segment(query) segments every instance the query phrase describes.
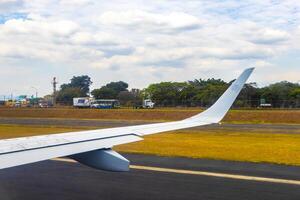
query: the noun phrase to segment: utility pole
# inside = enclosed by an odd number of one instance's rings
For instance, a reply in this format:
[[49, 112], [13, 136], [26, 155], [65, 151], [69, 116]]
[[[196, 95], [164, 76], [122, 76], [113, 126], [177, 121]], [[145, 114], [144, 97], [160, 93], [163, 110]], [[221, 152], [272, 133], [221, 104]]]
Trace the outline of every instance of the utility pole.
[[58, 83], [56, 79], [56, 77], [53, 77], [52, 85], [53, 87], [53, 106], [57, 105], [56, 104], [56, 96], [57, 90], [56, 92], [56, 87]]
[[35, 91], [35, 96], [37, 100], [38, 97], [38, 91], [36, 87], [31, 86], [31, 89], [32, 87]]
[[[35, 91], [35, 100], [33, 102], [34, 105], [38, 106], [38, 89], [35, 87], [31, 86], [31, 89], [32, 87]], [[33, 96], [33, 95], [32, 94], [32, 96]]]

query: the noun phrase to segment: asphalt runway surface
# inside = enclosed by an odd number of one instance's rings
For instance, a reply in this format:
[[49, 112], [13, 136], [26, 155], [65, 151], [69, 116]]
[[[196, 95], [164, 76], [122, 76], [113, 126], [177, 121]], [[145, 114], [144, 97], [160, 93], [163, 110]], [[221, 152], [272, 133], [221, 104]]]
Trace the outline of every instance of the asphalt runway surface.
[[[56, 161], [50, 160], [23, 166], [0, 170], [0, 200], [43, 200], [52, 199], [75, 200], [79, 199], [90, 200], [97, 200], [106, 199], [110, 200], [135, 199], [139, 200], [148, 199], [191, 199], [236, 200], [245, 200], [249, 199], [262, 200], [300, 199], [300, 167], [266, 164], [260, 164], [214, 160], [162, 157], [148, 155], [128, 154], [122, 154], [130, 160], [132, 165], [130, 172], [120, 173], [95, 170], [75, 162]], [[41, 125], [76, 127], [114, 127], [149, 123], [149, 121], [130, 121], [88, 120], [58, 119], [0, 118], [0, 124]], [[198, 127], [196, 129], [216, 130], [223, 129], [249, 131], [258, 129], [264, 132], [275, 133], [299, 133], [300, 125], [234, 124], [223, 124]]]
[[[78, 163], [74, 163], [50, 160], [29, 165], [0, 170], [0, 200], [51, 200], [55, 199], [74, 200], [80, 199], [89, 200], [97, 200], [106, 199], [110, 200], [135, 199], [139, 200], [148, 199], [189, 199], [194, 200], [205, 199], [246, 200], [251, 199], [260, 200], [279, 200], [300, 199], [300, 185], [248, 180], [243, 180], [218, 177], [154, 171], [133, 169], [129, 172], [108, 172], [92, 169]], [[132, 154], [125, 154], [124, 156], [131, 160], [132, 165], [155, 166], [177, 169], [198, 170], [212, 172], [216, 172], [274, 178], [299, 180], [300, 184], [300, 167], [294, 167], [264, 164], [256, 164], [224, 161], [202, 160], [183, 158], [174, 158], [151, 156]]]
[[[55, 126], [78, 127], [90, 127], [97, 128], [116, 127], [133, 125], [153, 123], [157, 122], [141, 121], [130, 121], [108, 120], [93, 120], [83, 119], [85, 120], [79, 119], [65, 119], [43, 118], [0, 118], [0, 124], [8, 124], [31, 125], [38, 125]], [[229, 124], [226, 123], [222, 124], [214, 124], [210, 125], [191, 128], [191, 129], [196, 130], [228, 130], [253, 131], [257, 131], [261, 130], [265, 133], [300, 133], [300, 124]]]

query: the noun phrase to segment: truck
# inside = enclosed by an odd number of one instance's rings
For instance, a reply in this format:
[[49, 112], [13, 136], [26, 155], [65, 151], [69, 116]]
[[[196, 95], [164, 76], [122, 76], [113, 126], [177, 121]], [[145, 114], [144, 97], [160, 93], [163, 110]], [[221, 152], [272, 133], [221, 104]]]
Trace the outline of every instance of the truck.
[[151, 99], [146, 99], [144, 100], [143, 101], [143, 106], [142, 104], [143, 108], [149, 108], [153, 109], [155, 104], [154, 101], [153, 103]]
[[143, 109], [141, 108], [148, 109], [153, 109], [155, 104], [151, 99], [145, 99], [141, 102], [139, 102], [134, 105], [134, 108], [139, 109]]
[[76, 97], [78, 98], [73, 98], [73, 106], [77, 108], [90, 108], [92, 99], [89, 97]]

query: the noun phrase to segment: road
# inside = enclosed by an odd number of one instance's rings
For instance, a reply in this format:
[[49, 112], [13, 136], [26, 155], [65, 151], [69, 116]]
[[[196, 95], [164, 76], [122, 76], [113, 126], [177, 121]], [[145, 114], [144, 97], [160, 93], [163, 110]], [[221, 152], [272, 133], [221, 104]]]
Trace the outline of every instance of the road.
[[[247, 180], [234, 179], [221, 177], [196, 175], [168, 172], [160, 172], [154, 171], [133, 169], [129, 172], [121, 173], [100, 171], [89, 168], [77, 163], [57, 161], [45, 161], [39, 163], [2, 170], [0, 172], [0, 188], [1, 200], [39, 200], [56, 199], [73, 200], [82, 199], [89, 200], [136, 199], [140, 200], [147, 199], [186, 199], [197, 200], [202, 199], [242, 200], [252, 199], [261, 200], [291, 199], [300, 200], [300, 185]], [[131, 160], [133, 165], [161, 167], [165, 168], [180, 169], [242, 175], [286, 179], [291, 179], [300, 181], [300, 167], [294, 167], [264, 164], [256, 164], [224, 161], [202, 160], [183, 158], [174, 158], [128, 154], [124, 156]]]

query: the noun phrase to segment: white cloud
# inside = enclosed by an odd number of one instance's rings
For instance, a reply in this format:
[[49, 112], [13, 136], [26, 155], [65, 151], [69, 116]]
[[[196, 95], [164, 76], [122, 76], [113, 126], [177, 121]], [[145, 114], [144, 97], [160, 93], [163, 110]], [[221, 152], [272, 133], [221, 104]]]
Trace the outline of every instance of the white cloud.
[[[8, 66], [14, 70], [21, 65], [23, 70], [27, 68], [36, 76], [40, 76], [47, 80], [50, 75], [60, 76], [61, 82], [69, 80], [70, 76], [89, 73], [96, 82], [123, 79], [133, 84], [137, 87], [143, 87], [153, 81], [172, 80], [183, 80], [203, 77], [207, 78], [215, 74], [228, 80], [233, 79], [231, 72], [236, 72], [248, 66], [256, 66], [261, 74], [271, 69], [274, 74], [272, 81], [280, 79], [280, 69], [284, 67], [289, 69], [296, 74], [295, 63], [292, 68], [287, 60], [295, 57], [295, 52], [299, 50], [300, 34], [300, 6], [296, 0], [288, 0], [275, 3], [271, 1], [239, 1], [235, 0], [221, 1], [202, 0], [198, 1], [153, 1], [145, 3], [141, 0], [136, 0], [125, 2], [121, 0], [112, 1], [66, 0], [1, 0], [0, 5], [0, 59], [1, 67]], [[23, 79], [19, 72], [14, 79]], [[257, 76], [257, 81], [264, 81], [264, 77]], [[15, 87], [22, 83], [17, 81]], [[50, 92], [46, 88], [43, 93]]]
[[99, 18], [99, 22], [106, 25], [122, 26], [133, 29], [137, 29], [141, 31], [149, 31], [168, 32], [184, 30], [197, 29], [202, 23], [202, 21], [196, 17], [192, 15], [181, 12], [173, 12], [161, 14], [162, 13], [152, 13], [139, 10], [130, 10], [128, 11], [118, 12], [110, 11], [104, 12]]
[[249, 35], [251, 41], [255, 43], [264, 44], [269, 44], [281, 42], [286, 41], [288, 40], [290, 36], [289, 35], [286, 31], [279, 30], [268, 28], [264, 28], [259, 30], [251, 32], [252, 35]]
[[12, 19], [5, 22], [4, 24], [0, 25], [0, 31], [1, 47], [0, 56], [9, 57], [14, 57], [17, 59], [23, 58], [38, 59], [43, 59], [51, 62], [53, 59], [64, 60], [70, 52], [68, 51], [71, 49], [68, 45], [63, 46], [62, 44], [66, 38], [75, 33], [79, 28], [77, 24], [69, 20], [65, 20], [51, 21], [45, 19], [37, 16], [30, 16], [29, 19]]
[[121, 39], [110, 34], [106, 33], [98, 33], [82, 32], [78, 32], [71, 37], [71, 41], [75, 43], [75, 44], [84, 45], [117, 45], [121, 43]]
[[0, 3], [0, 5], [4, 5], [4, 6], [8, 4], [15, 4], [21, 1], [17, 0], [1, 0]]
[[269, 62], [261, 60], [256, 61], [253, 65], [253, 67], [257, 68], [274, 67], [274, 65]]
[[289, 39], [289, 34], [285, 31], [278, 30], [272, 29], [266, 29], [262, 31], [261, 35], [262, 39], [259, 39], [257, 36], [257, 41], [261, 41], [267, 43], [272, 42], [270, 43], [274, 42], [277, 42], [284, 41]]
[[91, 0], [60, 0], [59, 4], [60, 3], [63, 6], [67, 6], [65, 7], [71, 6], [80, 7], [85, 6], [93, 3], [92, 2]]
[[68, 20], [49, 21], [49, 20], [40, 17], [35, 15], [28, 15], [29, 19], [13, 19], [6, 21], [2, 28], [5, 30], [3, 31], [9, 32], [6, 34], [37, 34], [41, 35], [43, 34], [45, 35], [68, 36], [75, 32], [78, 28], [78, 25], [72, 21]]

